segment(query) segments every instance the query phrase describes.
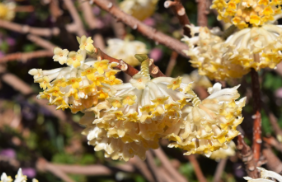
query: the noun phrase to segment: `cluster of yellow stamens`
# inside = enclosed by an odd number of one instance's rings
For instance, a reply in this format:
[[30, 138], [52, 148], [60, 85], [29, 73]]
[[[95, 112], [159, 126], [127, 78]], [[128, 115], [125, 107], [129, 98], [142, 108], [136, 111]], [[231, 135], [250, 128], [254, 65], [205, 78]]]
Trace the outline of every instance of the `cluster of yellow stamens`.
[[15, 12], [16, 4], [14, 2], [6, 1], [2, 1], [4, 2], [0, 2], [0, 19], [4, 20], [8, 20], [8, 21], [12, 20], [15, 16]]
[[92, 39], [83, 36], [77, 40], [80, 44], [80, 49], [76, 52], [70, 52], [66, 49], [54, 48], [54, 55], [53, 59], [61, 64], [66, 64], [69, 66], [51, 70], [33, 69], [28, 72], [34, 76], [35, 82], [40, 84], [40, 86], [44, 91], [40, 93], [38, 97], [43, 99], [48, 99], [51, 105], [56, 105], [58, 109], [65, 109], [70, 108], [75, 113], [79, 111], [82, 111], [95, 105], [100, 101], [101, 101], [108, 97], [108, 94], [102, 90], [102, 83], [111, 85], [120, 84], [122, 81], [116, 78], [115, 75], [118, 71], [111, 68], [117, 64], [115, 63], [111, 63], [107, 60], [100, 60], [86, 59], [86, 54], [94, 52], [95, 48], [94, 48]]
[[275, 15], [277, 15], [281, 13], [281, 9], [282, 1], [280, 0], [214, 0], [212, 5], [211, 8], [216, 9], [218, 12], [218, 19], [221, 20], [225, 21], [227, 23], [231, 23], [235, 25], [240, 29], [245, 28], [251, 26], [260, 26], [266, 23], [267, 22], [272, 21], [275, 19]]

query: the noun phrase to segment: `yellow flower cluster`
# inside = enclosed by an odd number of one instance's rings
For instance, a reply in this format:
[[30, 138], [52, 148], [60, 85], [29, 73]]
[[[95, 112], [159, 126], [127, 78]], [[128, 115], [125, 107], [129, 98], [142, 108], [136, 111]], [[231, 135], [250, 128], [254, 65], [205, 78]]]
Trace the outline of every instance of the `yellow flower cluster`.
[[4, 20], [8, 20], [8, 21], [12, 20], [15, 16], [15, 12], [16, 4], [14, 2], [4, 1], [0, 3], [0, 19]]
[[260, 178], [254, 179], [253, 179], [250, 177], [244, 177], [245, 180], [248, 180], [248, 182], [277, 182], [275, 181], [281, 182], [282, 180], [282, 176], [279, 174], [275, 172], [266, 170], [266, 169], [259, 167], [256, 168], [259, 170], [260, 174]]
[[203, 101], [200, 101], [191, 89], [192, 85], [183, 83], [181, 78], [159, 77], [154, 79], [150, 79], [149, 70], [149, 60], [147, 59], [141, 64], [141, 71], [132, 78], [129, 83], [118, 85], [106, 86], [109, 96], [105, 101], [88, 110], [79, 123], [87, 127], [82, 133], [87, 136], [89, 144], [95, 146], [96, 151], [101, 150], [105, 150], [105, 157], [110, 157], [113, 159], [120, 159], [127, 160], [137, 154], [141, 159], [145, 159], [145, 152], [150, 148], [157, 148], [159, 139], [166, 138], [174, 142], [169, 145], [169, 147], [178, 147], [187, 150], [187, 154], [195, 153], [204, 154], [209, 154], [213, 151], [225, 146], [231, 139], [239, 134], [235, 127], [242, 122], [241, 112], [245, 99], [235, 102], [239, 95], [237, 92], [237, 87], [221, 90], [219, 83], [215, 87], [210, 89], [210, 96]]
[[[192, 34], [192, 38], [184, 37], [182, 40], [188, 44], [190, 50], [183, 50], [191, 59], [192, 66], [198, 69], [200, 75], [205, 75], [212, 79], [222, 80], [230, 78], [239, 78], [243, 75], [249, 72], [249, 70], [244, 68], [240, 65], [232, 63], [229, 59], [230, 54], [227, 53], [233, 53], [234, 49], [228, 44], [218, 36], [212, 34], [212, 33], [208, 28], [204, 27], [198, 27], [190, 26]], [[195, 36], [196, 33], [199, 33], [199, 35]]]
[[151, 16], [155, 11], [158, 1], [159, 0], [125, 0], [120, 3], [120, 7], [125, 13], [129, 14], [137, 19], [142, 21]]
[[216, 9], [218, 12], [218, 19], [223, 21], [227, 23], [231, 23], [235, 25], [240, 29], [245, 28], [249, 26], [255, 27], [260, 26], [264, 24], [269, 21], [273, 21], [275, 16], [281, 13], [281, 9], [282, 1], [280, 0], [214, 0], [212, 5], [211, 8]]
[[210, 158], [216, 160], [224, 159], [230, 156], [233, 156], [237, 153], [235, 152], [236, 146], [235, 144], [232, 140], [227, 146], [226, 148], [220, 148], [220, 149], [213, 152], [211, 154]]
[[66, 64], [69, 66], [50, 70], [34, 69], [29, 70], [29, 74], [34, 76], [35, 82], [40, 84], [40, 86], [44, 91], [39, 94], [37, 98], [44, 99], [48, 99], [51, 105], [56, 105], [58, 109], [65, 109], [70, 108], [73, 113], [87, 109], [95, 105], [100, 101], [102, 101], [108, 97], [108, 94], [102, 90], [103, 83], [113, 85], [122, 83], [122, 81], [116, 78], [115, 75], [118, 71], [111, 68], [117, 65], [115, 63], [111, 63], [107, 60], [100, 60], [86, 59], [86, 54], [91, 53], [95, 50], [92, 39], [83, 36], [77, 40], [80, 44], [80, 49], [76, 52], [69, 52], [67, 49], [55, 48], [53, 59], [61, 64]]
[[[27, 180], [27, 176], [25, 175], [23, 175], [21, 168], [18, 170], [16, 177], [15, 175], [15, 179], [14, 182], [26, 182]], [[11, 177], [6, 175], [6, 173], [2, 173], [0, 182], [12, 182], [13, 180]], [[38, 180], [34, 179], [33, 178], [32, 182], [38, 182]]]
[[184, 51], [191, 59], [192, 66], [198, 68], [200, 75], [205, 75], [213, 79], [223, 80], [230, 78], [239, 78], [248, 73], [251, 68], [258, 70], [268, 67], [271, 68], [275, 68], [278, 63], [282, 60], [282, 56], [281, 52], [282, 48], [282, 26], [268, 24], [260, 27], [246, 28], [235, 33], [230, 36], [224, 41], [219, 36], [211, 34], [213, 33], [205, 27], [200, 28], [191, 26], [192, 32], [200, 34], [197, 36], [192, 35], [192, 38], [185, 37], [183, 40], [189, 45], [189, 50]]
[[110, 39], [107, 41], [108, 45], [108, 46], [106, 49], [106, 53], [111, 56], [117, 59], [121, 59], [127, 63], [132, 66], [136, 66], [141, 64], [140, 63], [134, 56], [136, 54], [147, 54], [148, 52], [147, 48], [146, 50], [146, 46], [143, 42], [137, 41], [133, 41], [117, 39], [118, 38], [114, 39]]
[[186, 74], [182, 76], [182, 79], [183, 83], [188, 83], [193, 82], [192, 88], [194, 88], [196, 86], [201, 86], [205, 88], [208, 88], [212, 86], [212, 84], [209, 79], [205, 76], [199, 75], [198, 70], [196, 70], [192, 71], [189, 75]]

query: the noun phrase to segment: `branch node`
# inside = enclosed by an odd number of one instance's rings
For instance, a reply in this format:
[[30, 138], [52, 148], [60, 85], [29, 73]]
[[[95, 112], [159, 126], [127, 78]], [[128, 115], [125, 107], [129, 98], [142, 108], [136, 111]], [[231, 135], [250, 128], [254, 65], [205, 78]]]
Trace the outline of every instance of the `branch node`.
[[110, 2], [107, 7], [109, 8], [107, 9], [111, 9], [113, 7], [113, 3]]
[[183, 7], [177, 11], [177, 14], [180, 16], [184, 16], [186, 13], [185, 9]]
[[139, 27], [138, 26], [136, 23], [132, 28], [135, 30]]
[[153, 74], [157, 74], [159, 70], [158, 67], [155, 66], [152, 70], [151, 73]]
[[168, 8], [173, 5], [173, 2], [171, 1], [165, 1], [164, 6], [166, 8]]
[[151, 58], [149, 61], [149, 66], [151, 66], [154, 62], [153, 58], [152, 60]]
[[28, 33], [30, 31], [30, 27], [28, 25], [24, 25], [22, 28], [22, 30], [24, 33]]
[[126, 71], [128, 68], [127, 64], [122, 60], [120, 60], [121, 69], [122, 71]]

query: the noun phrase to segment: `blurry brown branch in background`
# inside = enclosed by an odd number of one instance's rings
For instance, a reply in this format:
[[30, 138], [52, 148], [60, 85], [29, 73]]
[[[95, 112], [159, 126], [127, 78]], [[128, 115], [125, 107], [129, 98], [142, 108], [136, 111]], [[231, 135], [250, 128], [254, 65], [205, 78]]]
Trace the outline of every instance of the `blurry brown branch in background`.
[[48, 50], [53, 52], [53, 51], [56, 46], [50, 42], [46, 40], [43, 39], [43, 38], [33, 35], [28, 35], [27, 38], [31, 41], [39, 46], [40, 46]]
[[265, 137], [264, 136], [263, 141], [272, 146], [277, 150], [281, 152], [282, 152], [282, 143], [281, 143], [278, 141], [273, 137]]
[[159, 148], [155, 150], [154, 151], [155, 155], [159, 158], [162, 164], [162, 165], [167, 173], [171, 176], [172, 176], [173, 179], [178, 182], [187, 182], [187, 180], [174, 168], [166, 155], [162, 150], [163, 149]]
[[74, 21], [75, 27], [76, 27], [77, 35], [81, 36], [86, 35], [87, 35], [80, 17], [74, 5], [72, 0], [64, 0], [64, 3], [66, 6]]
[[221, 159], [217, 165], [216, 171], [213, 179], [213, 182], [219, 182], [221, 181], [221, 177], [225, 167], [228, 159]]
[[183, 50], [187, 50], [188, 48], [189, 47], [185, 44], [161, 32], [157, 31], [157, 30], [146, 25], [140, 21], [129, 15], [125, 13], [118, 8], [111, 2], [107, 0], [95, 0], [94, 3], [101, 8], [117, 18], [120, 22], [121, 21], [132, 28], [133, 29], [138, 31], [145, 36], [157, 42], [166, 46], [182, 55], [182, 56], [187, 57], [187, 55], [183, 53]]
[[173, 51], [171, 55], [170, 60], [167, 67], [165, 75], [167, 76], [171, 76], [173, 69], [177, 61], [178, 53], [174, 51]]
[[282, 163], [278, 157], [273, 152], [271, 149], [272, 148], [267, 147], [263, 149], [262, 152], [267, 161], [267, 163], [266, 164], [269, 169], [270, 170], [278, 173], [281, 174], [282, 170]]
[[207, 181], [203, 173], [197, 160], [195, 156], [196, 155], [191, 154], [193, 155], [188, 155], [185, 157], [189, 160], [193, 167], [196, 175], [199, 182], [207, 182]]
[[177, 17], [178, 18], [181, 25], [183, 29], [185, 35], [189, 37], [191, 36], [190, 34], [191, 32], [189, 28], [185, 25], [190, 25], [190, 22], [185, 10], [181, 2], [181, 0], [176, 0], [172, 1], [168, 0], [164, 3], [165, 8], [172, 8]]
[[16, 6], [15, 11], [18, 12], [33, 12], [34, 10], [34, 6], [28, 5], [24, 6]]
[[[1, 67], [0, 68], [0, 73], [2, 74], [1, 78], [2, 80], [13, 88], [21, 93], [26, 96], [33, 95], [34, 94], [32, 89], [29, 85], [24, 82], [19, 78], [12, 74], [7, 72], [5, 72], [5, 68]], [[55, 116], [62, 121], [66, 121], [66, 114], [61, 110], [56, 110], [55, 106], [48, 105], [48, 101], [46, 100], [41, 100], [37, 99], [35, 95], [33, 96], [32, 96], [32, 100], [38, 104], [42, 107], [48, 110]]]
[[127, 162], [130, 163], [138, 170], [139, 170], [142, 175], [150, 182], [154, 182], [154, 178], [153, 178], [152, 174], [147, 167], [144, 161], [143, 161], [138, 157], [134, 156], [136, 157], [132, 158]]
[[150, 150], [146, 152], [146, 159], [145, 161], [148, 167], [151, 171], [154, 179], [156, 182], [162, 182], [163, 180], [162, 181], [162, 176], [160, 175], [162, 175], [159, 171], [155, 163], [154, 158], [152, 154], [152, 151]]
[[198, 5], [196, 6], [198, 7], [197, 10], [198, 14], [197, 23], [198, 26], [207, 26], [208, 22], [207, 16], [208, 12], [207, 9], [208, 11], [208, 6], [207, 8], [208, 3], [207, 1], [209, 0], [197, 0]]
[[4, 63], [10, 61], [19, 60], [24, 62], [31, 59], [43, 57], [50, 57], [54, 55], [54, 53], [48, 50], [39, 50], [41, 51], [37, 51], [25, 53], [17, 52], [19, 53], [12, 53], [5, 56], [1, 58], [0, 59], [0, 63]]
[[237, 148], [240, 152], [240, 156], [242, 160], [245, 164], [245, 168], [247, 172], [248, 176], [252, 177], [253, 178], [258, 178], [258, 172], [256, 167], [256, 163], [254, 159], [252, 150], [251, 149], [245, 142], [242, 135], [239, 135], [237, 138]]

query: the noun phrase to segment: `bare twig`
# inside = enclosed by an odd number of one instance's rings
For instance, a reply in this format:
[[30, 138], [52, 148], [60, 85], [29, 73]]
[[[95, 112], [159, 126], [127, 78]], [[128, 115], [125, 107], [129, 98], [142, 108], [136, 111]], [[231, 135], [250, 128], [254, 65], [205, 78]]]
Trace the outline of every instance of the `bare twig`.
[[253, 178], [258, 178], [258, 172], [256, 166], [256, 162], [254, 160], [253, 153], [249, 146], [246, 144], [244, 140], [242, 135], [239, 135], [237, 138], [237, 148], [240, 152], [241, 157], [243, 162], [245, 163], [245, 167], [248, 174], [248, 176], [252, 177]]
[[184, 31], [184, 35], [188, 36], [188, 37], [192, 36], [189, 34], [191, 33], [189, 28], [185, 25], [190, 25], [190, 22], [185, 10], [185, 9], [182, 4], [181, 1], [182, 0], [176, 0], [172, 1], [169, 0], [165, 1], [164, 6], [167, 8], [171, 7], [179, 20], [180, 24], [181, 24]]
[[226, 165], [227, 159], [223, 159], [221, 160], [220, 160], [219, 164], [217, 166], [213, 181], [214, 182], [220, 182], [221, 176], [222, 176], [222, 172], [223, 172]]
[[146, 25], [140, 21], [129, 15], [125, 13], [118, 8], [112, 3], [107, 0], [95, 0], [94, 3], [101, 8], [108, 12], [112, 15], [116, 17], [116, 18], [132, 28], [138, 31], [150, 39], [151, 39], [170, 48], [170, 49], [174, 50], [185, 57], [187, 57], [187, 55], [183, 53], [183, 50], [187, 50], [188, 46], [185, 44], [161, 32], [157, 31], [157, 30]]
[[16, 6], [15, 11], [18, 12], [33, 12], [34, 11], [34, 7], [30, 5], [25, 5], [27, 6]]
[[271, 124], [277, 138], [278, 137], [282, 137], [282, 131], [279, 125], [276, 117], [275, 116], [269, 109], [265, 104], [263, 104], [263, 108], [268, 116], [270, 123]]
[[1, 58], [0, 59], [0, 63], [2, 63], [15, 60], [20, 60], [25, 62], [25, 61], [36, 58], [45, 57], [53, 56], [53, 52], [52, 52], [48, 50], [39, 50], [41, 51], [37, 51], [25, 53], [12, 53], [5, 56]]
[[254, 104], [253, 105], [255, 113], [254, 117], [253, 130], [253, 143], [252, 147], [254, 155], [254, 159], [257, 163], [258, 162], [260, 158], [261, 142], [262, 144], [261, 133], [261, 113], [260, 115], [261, 107], [261, 103], [260, 86], [258, 73], [253, 69], [251, 70], [252, 84], [252, 95]]
[[93, 14], [90, 3], [88, 1], [82, 0], [78, 0], [78, 1], [81, 6], [82, 11], [84, 19], [89, 27], [91, 29], [100, 28], [100, 24], [97, 19], [93, 16]]
[[56, 21], [58, 17], [62, 15], [62, 12], [59, 6], [59, 4], [58, 0], [51, 0], [49, 5], [50, 11], [51, 14], [54, 21]]
[[263, 149], [262, 152], [265, 157], [267, 161], [266, 166], [267, 164], [267, 166], [270, 170], [281, 174], [282, 170], [282, 162], [280, 160], [273, 152], [270, 148], [265, 148], [267, 149]]
[[149, 182], [154, 182], [154, 179], [151, 173], [148, 169], [145, 163], [138, 157], [133, 157], [135, 158], [131, 158], [129, 161], [129, 163], [132, 163], [141, 173]]
[[178, 54], [177, 52], [173, 51], [171, 55], [169, 63], [167, 67], [167, 69], [165, 75], [167, 76], [171, 76], [171, 74], [175, 65], [177, 60]]
[[39, 37], [34, 35], [28, 35], [27, 37], [29, 40], [42, 47], [53, 52], [53, 51], [56, 46], [50, 42]]
[[0, 20], [0, 27], [15, 31], [21, 33], [25, 34], [29, 33], [40, 36], [44, 36], [48, 37], [54, 35], [58, 35], [60, 31], [59, 30], [58, 28], [43, 28], [31, 27], [27, 25], [23, 25], [7, 21], [3, 20]]
[[160, 160], [163, 166], [166, 170], [173, 178], [174, 179], [176, 180], [174, 181], [181, 182], [187, 182], [187, 180], [174, 168], [169, 160], [162, 150], [163, 149], [159, 148], [155, 150], [154, 151], [154, 152], [156, 155]]
[[207, 0], [197, 0], [198, 4], [198, 11], [197, 9], [198, 15], [197, 22], [198, 26], [207, 26], [208, 21], [207, 20], [207, 2], [208, 4]]
[[163, 181], [156, 165], [152, 154], [150, 150], [146, 152], [146, 159], [147, 157], [146, 162], [147, 164], [149, 169], [151, 170], [154, 178], [156, 182], [161, 182]]
[[64, 2], [74, 21], [74, 23], [76, 26], [77, 34], [80, 36], [86, 35], [86, 31], [84, 29], [83, 24], [77, 11], [72, 1], [73, 0], [64, 0]]
[[187, 157], [191, 163], [194, 168], [197, 178], [199, 182], [207, 182], [207, 181], [204, 175], [203, 174], [202, 170], [201, 169], [197, 160], [194, 155], [188, 155]]
[[279, 142], [273, 137], [264, 137], [263, 140], [270, 145], [274, 147], [279, 151], [282, 152], [282, 144]]

